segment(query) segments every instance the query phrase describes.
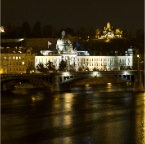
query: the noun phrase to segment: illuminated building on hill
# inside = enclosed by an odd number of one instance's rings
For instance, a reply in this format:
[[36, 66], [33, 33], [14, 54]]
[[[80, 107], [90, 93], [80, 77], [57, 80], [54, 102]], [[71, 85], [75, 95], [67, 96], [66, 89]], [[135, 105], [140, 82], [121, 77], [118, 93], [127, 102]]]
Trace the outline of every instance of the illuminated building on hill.
[[123, 31], [119, 29], [120, 28], [115, 29], [112, 27], [111, 26], [111, 25], [108, 21], [106, 28], [105, 26], [103, 30], [98, 29], [97, 28], [95, 37], [100, 40], [103, 39], [104, 40], [108, 40], [109, 41], [111, 39], [121, 39], [122, 37]]

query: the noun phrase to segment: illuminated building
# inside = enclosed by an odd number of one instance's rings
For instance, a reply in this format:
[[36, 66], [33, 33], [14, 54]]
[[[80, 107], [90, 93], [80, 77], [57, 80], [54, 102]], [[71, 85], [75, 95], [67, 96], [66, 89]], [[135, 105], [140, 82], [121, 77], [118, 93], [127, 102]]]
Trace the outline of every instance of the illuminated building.
[[[41, 63], [45, 66], [45, 65], [48, 61], [52, 62], [56, 69], [57, 70], [59, 69], [59, 65], [62, 60], [66, 61], [67, 65], [66, 71], [70, 71], [71, 70], [80, 71], [80, 69], [83, 71], [92, 71], [96, 70], [100, 71], [119, 70], [123, 68], [124, 69], [132, 69], [133, 67], [133, 52], [132, 48], [130, 48], [126, 51], [125, 51], [124, 55], [118, 55], [118, 52], [115, 52], [115, 55], [109, 56], [93, 56], [89, 55], [88, 51], [78, 51], [74, 49], [71, 43], [71, 41], [65, 38], [65, 34], [63, 31], [62, 35], [62, 38], [58, 39], [56, 45], [56, 50], [54, 51], [48, 49], [46, 50], [40, 50], [40, 53], [34, 54], [33, 55], [32, 50], [33, 49], [29, 48], [25, 51], [24, 52], [24, 48], [17, 47], [15, 48], [5, 48], [1, 49], [0, 66], [0, 72], [8, 74], [17, 73], [35, 72], [40, 72], [37, 70], [37, 66], [40, 62]], [[107, 30], [108, 28], [109, 30], [110, 26], [108, 23]]]
[[29, 48], [25, 51], [20, 47], [16, 47], [14, 48], [1, 48], [0, 63], [0, 71], [2, 75], [2, 73], [5, 74], [17, 74], [26, 73], [26, 71], [34, 69], [34, 56], [35, 58], [34, 53], [33, 55], [30, 48]]
[[100, 39], [106, 40], [107, 43], [107, 39], [109, 41], [111, 39], [118, 39], [122, 38], [123, 31], [119, 29], [120, 28], [115, 29], [112, 27], [111, 26], [111, 25], [108, 21], [106, 28], [105, 26], [103, 30], [97, 29], [96, 32], [96, 37], [95, 35], [96, 38], [102, 40]]
[[[62, 38], [57, 40], [56, 48], [57, 52], [55, 52], [48, 50], [42, 50], [40, 56], [35, 56], [35, 68], [39, 63], [43, 63], [44, 65], [49, 61], [50, 61], [54, 64], [56, 69], [58, 70], [59, 66], [59, 64], [62, 60], [66, 61], [68, 66], [67, 68], [68, 72], [73, 66], [76, 71], [77, 71], [80, 69], [82, 69], [84, 71], [88, 70], [90, 71], [97, 70], [101, 70], [105, 71], [110, 70], [119, 70], [122, 68], [120, 67], [128, 68], [132, 68], [133, 66], [133, 53], [132, 49], [128, 49], [123, 56], [118, 56], [117, 53], [113, 56], [92, 56], [86, 51], [80, 51], [74, 50], [69, 40], [64, 38], [65, 33], [62, 33]], [[110, 25], [108, 23], [107, 28], [108, 29], [110, 29]]]

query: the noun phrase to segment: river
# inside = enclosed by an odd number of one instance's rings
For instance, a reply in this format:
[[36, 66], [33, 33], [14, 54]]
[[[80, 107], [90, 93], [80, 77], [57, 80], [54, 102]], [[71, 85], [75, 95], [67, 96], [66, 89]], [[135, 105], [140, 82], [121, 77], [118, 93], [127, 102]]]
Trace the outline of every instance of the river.
[[100, 88], [100, 90], [93, 91], [85, 90], [81, 91], [80, 92], [78, 88], [75, 92], [53, 92], [53, 93], [43, 89], [19, 89], [8, 92], [1, 92], [1, 143], [4, 144], [145, 144], [145, 92], [134, 93], [129, 89], [117, 89], [112, 91], [108, 91], [102, 90], [104, 88]]

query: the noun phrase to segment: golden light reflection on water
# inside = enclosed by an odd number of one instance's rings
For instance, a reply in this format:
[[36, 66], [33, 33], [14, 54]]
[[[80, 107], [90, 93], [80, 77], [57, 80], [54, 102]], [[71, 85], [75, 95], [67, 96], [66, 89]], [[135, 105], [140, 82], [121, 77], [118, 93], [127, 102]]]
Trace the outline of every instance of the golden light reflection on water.
[[135, 142], [138, 144], [144, 144], [145, 142], [145, 93], [140, 93], [136, 95], [135, 108], [136, 106], [135, 113], [136, 113], [135, 116], [135, 136], [136, 134]]
[[[72, 100], [74, 95], [70, 93], [67, 93], [63, 94], [62, 98], [61, 95], [57, 96], [53, 101], [53, 109], [55, 110], [56, 114], [57, 115], [53, 116], [52, 125], [55, 126], [61, 126], [65, 125], [65, 127], [71, 126], [72, 122], [72, 115], [68, 112], [72, 111], [72, 106], [73, 102]], [[60, 112], [64, 114], [62, 116], [62, 114], [60, 115], [57, 113]]]
[[145, 143], [145, 93], [143, 93], [143, 103], [144, 101], [143, 108], [144, 106], [143, 115], [143, 143]]
[[65, 94], [64, 95], [64, 103], [65, 101], [64, 106], [64, 110], [68, 111], [72, 110], [73, 98], [74, 95], [71, 93], [67, 93]]

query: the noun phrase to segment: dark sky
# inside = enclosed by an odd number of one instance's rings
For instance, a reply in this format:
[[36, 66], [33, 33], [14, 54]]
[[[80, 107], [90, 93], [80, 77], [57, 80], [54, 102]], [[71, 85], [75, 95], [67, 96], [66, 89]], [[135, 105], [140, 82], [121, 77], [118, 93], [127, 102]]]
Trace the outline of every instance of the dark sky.
[[38, 21], [40, 21], [42, 25], [48, 24], [52, 24], [56, 27], [61, 28], [69, 27], [76, 28], [76, 27], [101, 28], [105, 26], [108, 21], [110, 22], [112, 26], [130, 30], [133, 31], [142, 28], [144, 28], [144, 0], [1, 0], [1, 25], [9, 24], [14, 24], [20, 26], [25, 21], [32, 25]]

